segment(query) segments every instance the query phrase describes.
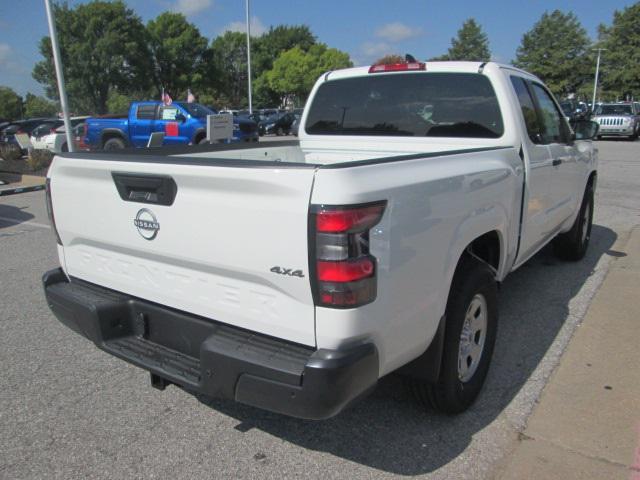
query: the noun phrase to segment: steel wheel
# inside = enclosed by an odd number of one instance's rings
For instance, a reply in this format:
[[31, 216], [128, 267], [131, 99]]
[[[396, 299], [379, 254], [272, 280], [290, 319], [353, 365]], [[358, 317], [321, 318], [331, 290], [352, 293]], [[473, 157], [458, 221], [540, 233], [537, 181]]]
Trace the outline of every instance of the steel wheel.
[[458, 376], [461, 382], [467, 382], [472, 378], [477, 369], [483, 354], [487, 328], [487, 305], [485, 297], [480, 294], [476, 294], [472, 299], [467, 310], [460, 337], [458, 357]]

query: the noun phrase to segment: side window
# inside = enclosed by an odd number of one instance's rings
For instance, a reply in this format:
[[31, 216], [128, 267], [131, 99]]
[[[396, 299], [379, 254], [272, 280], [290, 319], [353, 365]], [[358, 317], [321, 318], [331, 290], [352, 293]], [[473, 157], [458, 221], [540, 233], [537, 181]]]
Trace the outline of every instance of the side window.
[[158, 113], [158, 118], [161, 120], [169, 120], [173, 121], [176, 119], [178, 112], [178, 108], [174, 106], [161, 106]]
[[142, 120], [154, 120], [155, 116], [156, 105], [150, 104], [152, 105], [138, 105], [137, 110], [136, 118]]
[[565, 127], [563, 117], [557, 108], [549, 93], [541, 86], [535, 83], [531, 83], [540, 108], [541, 120], [543, 127], [542, 137], [544, 143], [566, 143]]
[[534, 104], [524, 81], [521, 77], [511, 76], [510, 78], [519, 102], [525, 122], [527, 132], [532, 142], [537, 143], [542, 143], [541, 130]]

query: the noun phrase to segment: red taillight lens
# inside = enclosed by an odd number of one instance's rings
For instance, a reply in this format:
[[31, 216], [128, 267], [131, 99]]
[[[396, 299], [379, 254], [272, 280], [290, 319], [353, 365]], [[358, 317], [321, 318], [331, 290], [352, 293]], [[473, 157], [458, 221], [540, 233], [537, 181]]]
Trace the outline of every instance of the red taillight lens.
[[399, 71], [426, 71], [426, 64], [421, 62], [411, 62], [409, 63], [388, 64], [374, 65], [370, 67], [368, 73], [398, 72]]
[[314, 297], [317, 305], [336, 308], [351, 308], [375, 301], [377, 288], [376, 275], [376, 258], [369, 252], [369, 232], [372, 227], [379, 223], [385, 210], [386, 201], [368, 204], [348, 206], [313, 206], [311, 212], [311, 224], [315, 229], [312, 270], [316, 270], [313, 278]]
[[384, 204], [377, 204], [369, 206], [355, 208], [329, 209], [320, 208], [316, 216], [316, 224], [317, 232], [330, 233], [334, 233], [353, 232], [367, 230], [377, 223], [378, 223], [384, 210]]
[[370, 257], [361, 257], [357, 259], [349, 261], [339, 261], [335, 262], [329, 261], [317, 261], [317, 272], [318, 280], [322, 282], [350, 282], [373, 276], [375, 268], [374, 260]]

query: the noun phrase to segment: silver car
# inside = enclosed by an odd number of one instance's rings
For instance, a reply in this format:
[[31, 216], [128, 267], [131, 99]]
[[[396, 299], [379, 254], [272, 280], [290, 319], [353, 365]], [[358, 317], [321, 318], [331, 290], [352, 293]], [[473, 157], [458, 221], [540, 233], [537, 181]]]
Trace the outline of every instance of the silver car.
[[597, 106], [593, 118], [600, 126], [598, 137], [607, 136], [625, 136], [633, 140], [637, 139], [640, 129], [640, 112], [634, 103], [604, 103]]

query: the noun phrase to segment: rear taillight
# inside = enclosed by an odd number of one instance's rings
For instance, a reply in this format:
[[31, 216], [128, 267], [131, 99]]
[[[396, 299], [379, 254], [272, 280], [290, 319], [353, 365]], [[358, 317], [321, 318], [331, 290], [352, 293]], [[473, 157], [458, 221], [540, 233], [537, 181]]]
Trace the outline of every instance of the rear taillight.
[[310, 234], [313, 242], [311, 253], [312, 286], [316, 305], [337, 308], [354, 308], [371, 302], [376, 299], [377, 287], [377, 260], [369, 251], [369, 231], [381, 220], [387, 201], [366, 204], [342, 206], [334, 206], [320, 205], [311, 207]]
[[45, 190], [46, 194], [46, 204], [49, 220], [54, 231], [58, 245], [62, 245], [62, 243], [56, 227], [55, 219], [53, 211], [51, 191], [50, 178], [46, 178], [46, 186]]

